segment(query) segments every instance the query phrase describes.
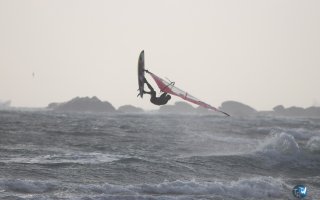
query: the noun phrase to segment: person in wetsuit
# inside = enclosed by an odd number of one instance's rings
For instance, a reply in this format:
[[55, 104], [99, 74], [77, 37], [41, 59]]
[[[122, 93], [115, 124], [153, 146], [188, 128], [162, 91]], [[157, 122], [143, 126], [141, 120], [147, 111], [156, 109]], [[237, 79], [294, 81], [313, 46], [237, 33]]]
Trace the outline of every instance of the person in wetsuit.
[[150, 90], [150, 92], [146, 92], [146, 91], [143, 92], [151, 95], [150, 102], [156, 105], [165, 105], [171, 98], [170, 94], [164, 93], [163, 94], [159, 96], [161, 97], [156, 97], [156, 93], [152, 86], [148, 83], [146, 79], [144, 77], [144, 81], [147, 85]]

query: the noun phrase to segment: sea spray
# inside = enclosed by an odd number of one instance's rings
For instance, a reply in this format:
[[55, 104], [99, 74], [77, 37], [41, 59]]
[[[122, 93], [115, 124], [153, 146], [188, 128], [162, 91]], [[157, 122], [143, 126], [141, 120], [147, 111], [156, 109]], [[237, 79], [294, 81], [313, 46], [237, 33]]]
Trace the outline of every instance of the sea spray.
[[307, 143], [306, 145], [307, 149], [311, 151], [312, 152], [320, 153], [320, 136], [315, 136], [311, 138], [310, 138]]
[[278, 132], [272, 131], [269, 137], [268, 137], [259, 144], [258, 149], [259, 152], [285, 154], [295, 154], [300, 152], [300, 149], [298, 144], [293, 136], [284, 132]]

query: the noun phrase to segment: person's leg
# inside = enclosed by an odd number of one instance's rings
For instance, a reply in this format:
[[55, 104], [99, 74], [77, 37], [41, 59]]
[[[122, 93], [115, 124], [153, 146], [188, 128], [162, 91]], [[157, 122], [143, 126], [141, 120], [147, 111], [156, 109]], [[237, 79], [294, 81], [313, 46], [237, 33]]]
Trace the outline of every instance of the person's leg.
[[144, 79], [145, 82], [150, 90], [150, 91], [154, 91], [153, 87], [150, 85], [146, 79]]

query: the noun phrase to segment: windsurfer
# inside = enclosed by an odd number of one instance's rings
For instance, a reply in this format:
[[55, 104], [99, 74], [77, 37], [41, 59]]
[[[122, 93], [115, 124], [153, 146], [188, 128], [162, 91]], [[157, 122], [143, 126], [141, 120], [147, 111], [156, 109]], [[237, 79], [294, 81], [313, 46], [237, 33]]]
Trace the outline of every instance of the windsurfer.
[[156, 93], [152, 86], [148, 83], [146, 79], [144, 77], [144, 81], [147, 85], [150, 90], [150, 92], [144, 91], [142, 92], [145, 93], [149, 94], [151, 95], [150, 102], [156, 105], [165, 105], [171, 98], [170, 94], [164, 93], [163, 94], [159, 96], [161, 97], [156, 97]]

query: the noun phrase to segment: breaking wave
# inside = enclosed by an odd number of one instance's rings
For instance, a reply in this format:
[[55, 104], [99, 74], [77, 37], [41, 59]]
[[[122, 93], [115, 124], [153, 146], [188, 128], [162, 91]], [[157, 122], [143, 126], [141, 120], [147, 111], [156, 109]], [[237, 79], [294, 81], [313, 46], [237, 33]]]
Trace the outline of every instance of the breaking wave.
[[[183, 181], [179, 180], [171, 182], [167, 181], [157, 184], [142, 184], [121, 186], [107, 183], [99, 185], [90, 184], [88, 185], [80, 185], [72, 184], [64, 186], [56, 182], [52, 182], [23, 180], [0, 180], [0, 189], [4, 192], [14, 192], [22, 194], [30, 193], [47, 193], [56, 192], [55, 194], [64, 196], [62, 191], [68, 191], [68, 196], [74, 199], [86, 193], [87, 198], [99, 199], [103, 198], [112, 197], [118, 199], [121, 197], [125, 197], [129, 199], [174, 199], [178, 198], [181, 199], [198, 199], [198, 197], [215, 197], [237, 199], [252, 198], [256, 199], [281, 198], [286, 198], [288, 194], [287, 190], [290, 187], [280, 179], [276, 179], [271, 177], [253, 177], [255, 178], [241, 179], [237, 181], [225, 182], [220, 181], [208, 182], [201, 182], [193, 180], [189, 181]], [[53, 197], [57, 197], [54, 194]]]
[[293, 136], [284, 132], [279, 133], [275, 132], [272, 132], [271, 135], [264, 140], [258, 145], [257, 152], [267, 153], [276, 154], [295, 154], [300, 152], [300, 148], [298, 144]]
[[311, 138], [310, 138], [307, 143], [306, 147], [309, 151], [313, 152], [320, 153], [320, 136], [315, 136]]
[[207, 182], [187, 181], [183, 181], [165, 182], [160, 184], [154, 185], [146, 185], [146, 184], [135, 187], [135, 190], [145, 194], [161, 194], [184, 195], [214, 195], [239, 198], [267, 198], [271, 197], [275, 198], [279, 198], [284, 196], [284, 192], [285, 184], [280, 180], [269, 177], [254, 177], [256, 178], [245, 179], [241, 179], [237, 181], [233, 181], [228, 183], [215, 181], [216, 182]]
[[16, 158], [0, 158], [0, 162], [9, 163], [16, 163], [37, 164], [66, 164], [70, 163], [87, 164], [94, 164], [110, 162], [116, 161], [121, 159], [125, 156], [106, 154], [98, 153], [94, 152], [90, 153], [74, 153], [69, 152], [71, 153], [58, 153], [45, 155], [41, 155], [32, 157], [21, 157], [23, 156]]

